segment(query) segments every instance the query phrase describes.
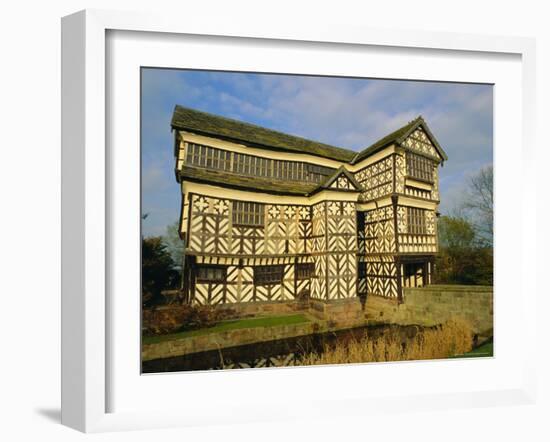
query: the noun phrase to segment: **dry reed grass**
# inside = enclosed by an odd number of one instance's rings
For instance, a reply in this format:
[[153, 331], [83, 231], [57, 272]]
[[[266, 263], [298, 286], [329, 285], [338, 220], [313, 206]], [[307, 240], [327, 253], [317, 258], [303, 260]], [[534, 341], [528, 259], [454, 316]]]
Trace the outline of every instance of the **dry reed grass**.
[[352, 339], [345, 343], [340, 343], [333, 347], [325, 346], [323, 353], [311, 353], [304, 355], [296, 365], [315, 365], [353, 363], [435, 359], [442, 359], [472, 351], [473, 333], [471, 325], [466, 321], [460, 318], [455, 318], [447, 321], [439, 326], [418, 331], [413, 337], [404, 337], [395, 329], [390, 329], [378, 336], [369, 336], [368, 331], [361, 339]]

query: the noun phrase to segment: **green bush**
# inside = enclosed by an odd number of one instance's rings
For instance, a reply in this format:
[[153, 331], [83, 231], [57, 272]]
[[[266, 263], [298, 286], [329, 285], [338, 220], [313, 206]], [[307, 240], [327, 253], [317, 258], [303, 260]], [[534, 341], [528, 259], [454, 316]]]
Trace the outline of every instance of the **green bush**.
[[179, 272], [175, 269], [173, 260], [162, 241], [162, 237], [149, 237], [142, 240], [142, 302], [145, 307], [149, 307], [158, 304], [162, 303], [163, 299], [162, 295], [162, 291], [167, 289], [176, 287], [179, 280]]
[[434, 283], [439, 284], [489, 285], [493, 285], [493, 249], [488, 247], [471, 248], [463, 249], [451, 249], [441, 247], [435, 261], [435, 268]]
[[446, 216], [441, 216], [438, 221], [439, 243], [440, 247], [435, 263], [434, 283], [443, 284], [493, 285], [493, 249], [488, 242], [480, 238], [471, 222], [463, 218]]

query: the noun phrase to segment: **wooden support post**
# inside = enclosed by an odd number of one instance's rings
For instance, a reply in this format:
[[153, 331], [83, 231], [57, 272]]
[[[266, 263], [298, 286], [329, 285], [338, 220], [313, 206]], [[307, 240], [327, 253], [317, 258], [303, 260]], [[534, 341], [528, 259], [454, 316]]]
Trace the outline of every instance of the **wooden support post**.
[[396, 262], [396, 269], [397, 285], [398, 303], [400, 304], [404, 302], [403, 294], [402, 279], [402, 265], [399, 259], [397, 259]]
[[422, 274], [423, 278], [422, 285], [424, 286], [429, 284], [430, 282], [430, 278], [428, 274], [428, 261], [427, 259], [424, 263], [424, 267], [422, 271], [423, 275]]
[[[398, 195], [392, 195], [391, 200], [392, 200], [393, 214], [394, 233], [395, 241], [395, 251], [396, 255], [395, 262], [396, 267], [397, 289], [397, 298], [398, 304], [403, 303], [403, 296], [401, 276], [401, 264], [399, 258], [399, 238], [398, 234], [397, 213], [397, 209]], [[395, 155], [393, 160], [394, 174], [394, 180], [395, 178]]]
[[196, 270], [196, 266], [195, 259], [191, 258], [188, 266], [189, 270], [188, 275], [189, 273], [189, 283], [188, 298], [188, 302], [190, 305], [193, 301], [195, 297]]

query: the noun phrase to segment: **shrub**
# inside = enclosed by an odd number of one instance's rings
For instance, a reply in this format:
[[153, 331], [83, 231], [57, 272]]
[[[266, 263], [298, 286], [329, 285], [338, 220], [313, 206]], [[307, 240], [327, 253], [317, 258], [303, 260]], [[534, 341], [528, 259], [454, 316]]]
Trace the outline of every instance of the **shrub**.
[[493, 285], [493, 253], [492, 242], [488, 242], [478, 234], [475, 224], [462, 217], [441, 216], [438, 220], [439, 246], [439, 252], [436, 256], [434, 283], [439, 284]]
[[144, 336], [150, 336], [168, 334], [183, 331], [211, 327], [223, 320], [234, 315], [233, 310], [227, 309], [221, 310], [211, 306], [178, 305], [166, 308], [150, 309], [144, 309], [142, 319], [142, 328]]
[[491, 285], [493, 284], [493, 248], [481, 247], [466, 249], [451, 249], [440, 246], [440, 252], [436, 257], [434, 283], [439, 284]]
[[164, 244], [161, 237], [150, 237], [142, 239], [142, 300], [143, 306], [149, 307], [162, 303], [162, 291], [176, 286], [179, 279], [179, 274], [175, 268], [174, 263]]

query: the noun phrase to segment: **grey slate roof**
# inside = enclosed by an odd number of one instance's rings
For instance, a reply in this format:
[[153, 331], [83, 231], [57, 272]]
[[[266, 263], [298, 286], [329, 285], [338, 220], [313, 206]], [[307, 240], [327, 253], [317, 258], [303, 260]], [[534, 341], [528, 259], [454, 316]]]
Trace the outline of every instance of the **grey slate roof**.
[[308, 183], [292, 181], [272, 180], [265, 178], [242, 175], [221, 171], [217, 171], [189, 166], [185, 166], [180, 169], [178, 179], [183, 179], [187, 181], [212, 184], [214, 185], [218, 184], [238, 189], [242, 189], [250, 191], [265, 192], [284, 195], [305, 196], [314, 191], [319, 185], [315, 183]]
[[236, 141], [240, 141], [265, 148], [300, 153], [307, 153], [343, 162], [350, 162], [357, 153], [353, 151], [287, 134], [251, 124], [176, 105], [171, 122], [172, 129], [188, 130], [199, 134], [210, 135]]
[[382, 138], [358, 153], [354, 151], [291, 135], [269, 129], [263, 127], [176, 105], [171, 122], [172, 129], [185, 130], [200, 134], [207, 135], [269, 149], [299, 153], [306, 153], [339, 161], [344, 163], [355, 164], [384, 148], [392, 144], [399, 144], [417, 128], [421, 125], [443, 159], [447, 161], [447, 156], [421, 116], [416, 118], [398, 129]]

